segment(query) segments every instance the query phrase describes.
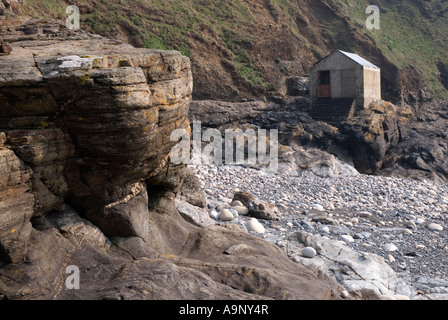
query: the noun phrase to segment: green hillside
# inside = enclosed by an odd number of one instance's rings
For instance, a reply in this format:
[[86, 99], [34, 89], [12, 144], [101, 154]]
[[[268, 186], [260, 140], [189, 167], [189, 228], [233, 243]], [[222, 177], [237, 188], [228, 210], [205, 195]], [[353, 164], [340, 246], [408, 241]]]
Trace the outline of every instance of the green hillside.
[[[111, 37], [119, 38], [137, 46], [162, 49], [177, 49], [192, 59], [196, 85], [195, 92], [199, 98], [223, 98], [235, 90], [242, 94], [259, 95], [272, 91], [281, 91], [285, 78], [306, 74], [312, 64], [335, 49], [364, 52], [375, 63], [379, 53], [371, 48], [372, 44], [382, 53], [381, 61], [386, 60], [401, 69], [412, 66], [421, 71], [424, 80], [437, 98], [446, 98], [448, 83], [441, 80], [440, 71], [447, 69], [448, 63], [448, 2], [443, 0], [424, 1], [420, 0], [405, 1], [401, 0], [295, 0], [120, 0], [98, 1], [94, 0], [80, 0], [76, 3], [81, 9], [81, 28]], [[23, 10], [28, 14], [37, 17], [52, 17], [65, 18], [65, 6], [72, 3], [57, 0], [24, 0]], [[381, 11], [381, 30], [368, 30], [364, 24], [368, 16], [365, 11], [369, 4], [377, 4]], [[210, 69], [214, 74], [214, 78], [206, 74]], [[386, 81], [395, 82], [390, 75]]]
[[[409, 65], [417, 66], [422, 71], [425, 81], [435, 92], [439, 98], [444, 97], [446, 90], [441, 83], [439, 77], [440, 72], [437, 67], [438, 61], [448, 65], [448, 58], [447, 54], [448, 48], [448, 2], [443, 0], [417, 1], [405, 1], [384, 0], [377, 1], [381, 12], [381, 30], [369, 30], [365, 28], [360, 29], [373, 39], [376, 44], [389, 59], [401, 69]], [[366, 20], [365, 8], [373, 2], [368, 0], [351, 1], [347, 0], [336, 0], [338, 10], [349, 20], [360, 27]]]

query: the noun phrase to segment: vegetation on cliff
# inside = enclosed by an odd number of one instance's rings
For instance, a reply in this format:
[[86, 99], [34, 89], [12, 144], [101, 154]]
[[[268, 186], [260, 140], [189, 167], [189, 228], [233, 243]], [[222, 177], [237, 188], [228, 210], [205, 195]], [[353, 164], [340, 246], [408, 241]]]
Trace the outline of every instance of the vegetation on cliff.
[[[234, 0], [138, 0], [130, 1], [114, 0], [110, 1], [80, 0], [76, 3], [81, 11], [81, 28], [114, 38], [120, 38], [136, 46], [163, 49], [176, 49], [191, 58], [195, 77], [195, 98], [232, 100], [247, 96], [259, 96], [267, 94], [285, 92], [285, 79], [306, 74], [312, 64], [332, 51], [338, 49], [360, 53], [384, 69], [384, 97], [396, 102], [401, 94], [411, 92], [418, 97], [419, 90], [426, 88], [436, 98], [446, 98], [448, 60], [446, 56], [448, 31], [448, 2], [440, 0], [424, 1], [420, 0], [404, 1], [379, 0], [375, 1], [325, 0], [258, 0], [254, 1]], [[63, 18], [69, 1], [46, 0], [40, 1], [26, 0], [23, 8], [29, 15], [42, 17]], [[372, 3], [380, 8], [380, 30], [369, 30], [366, 26], [366, 9]]]

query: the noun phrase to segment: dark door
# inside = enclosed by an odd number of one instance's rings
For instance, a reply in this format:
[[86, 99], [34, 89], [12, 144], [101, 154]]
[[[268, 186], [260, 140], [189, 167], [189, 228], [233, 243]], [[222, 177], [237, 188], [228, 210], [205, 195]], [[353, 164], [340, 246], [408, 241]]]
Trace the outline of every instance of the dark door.
[[318, 96], [318, 98], [330, 98], [331, 96], [331, 86], [330, 75], [330, 71], [320, 71], [319, 74]]

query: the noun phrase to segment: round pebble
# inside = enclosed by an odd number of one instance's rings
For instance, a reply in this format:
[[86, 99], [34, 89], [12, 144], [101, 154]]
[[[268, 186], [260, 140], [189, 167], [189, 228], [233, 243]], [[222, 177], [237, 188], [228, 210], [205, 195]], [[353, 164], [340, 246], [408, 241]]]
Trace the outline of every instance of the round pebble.
[[302, 256], [303, 256], [307, 258], [314, 258], [317, 254], [316, 250], [314, 248], [310, 247], [306, 247], [302, 249]]
[[417, 229], [417, 226], [414, 221], [410, 220], [412, 221], [408, 221], [404, 223], [405, 227], [411, 229], [415, 229], [413, 230]]
[[361, 211], [360, 213], [359, 211], [359, 216], [363, 218], [367, 218], [372, 216], [373, 215], [369, 212], [365, 211]]
[[383, 250], [387, 252], [393, 252], [399, 249], [392, 243], [389, 243], [383, 246]]
[[234, 210], [239, 214], [237, 215], [243, 216], [247, 215], [249, 213], [249, 209], [247, 207], [243, 206], [233, 206], [232, 209]]
[[234, 214], [233, 216], [232, 212], [227, 209], [221, 209], [219, 215], [219, 219], [224, 222], [229, 221], [231, 221], [235, 219]]
[[319, 232], [326, 233], [330, 233], [330, 228], [327, 226], [325, 226], [319, 229], [321, 231]]
[[314, 204], [310, 207], [313, 209], [319, 211], [325, 211], [324, 207], [322, 205], [318, 204]]
[[236, 200], [232, 202], [231, 206], [234, 207], [240, 207], [244, 205], [240, 202], [242, 201]]
[[219, 220], [219, 213], [215, 210], [211, 210], [209, 214], [211, 218], [215, 220]]
[[354, 242], [355, 241], [353, 237], [349, 235], [342, 235], [341, 238], [345, 243], [349, 244]]
[[257, 219], [253, 218], [252, 217], [245, 225], [247, 230], [262, 234], [266, 232], [265, 228], [264, 227]]
[[415, 223], [418, 224], [422, 224], [426, 222], [425, 219], [421, 218], [419, 218], [415, 220]]
[[428, 225], [428, 229], [432, 231], [442, 231], [444, 230], [442, 226], [440, 224], [432, 223]]
[[387, 260], [392, 263], [396, 261], [394, 257], [390, 254], [389, 253], [386, 257]]

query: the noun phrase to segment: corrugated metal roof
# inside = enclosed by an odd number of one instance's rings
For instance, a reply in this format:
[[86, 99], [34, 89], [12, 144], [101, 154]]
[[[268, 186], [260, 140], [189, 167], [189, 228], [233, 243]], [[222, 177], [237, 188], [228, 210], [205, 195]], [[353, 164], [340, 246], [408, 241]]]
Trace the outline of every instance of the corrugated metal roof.
[[380, 69], [380, 68], [363, 58], [356, 54], [345, 52], [341, 50], [338, 51], [340, 52], [356, 62], [361, 65], [370, 67]]

